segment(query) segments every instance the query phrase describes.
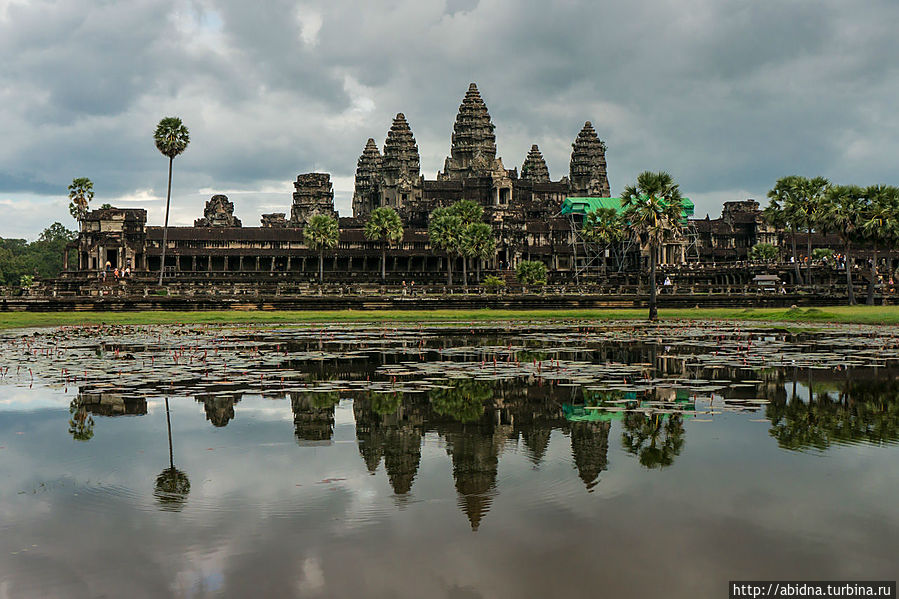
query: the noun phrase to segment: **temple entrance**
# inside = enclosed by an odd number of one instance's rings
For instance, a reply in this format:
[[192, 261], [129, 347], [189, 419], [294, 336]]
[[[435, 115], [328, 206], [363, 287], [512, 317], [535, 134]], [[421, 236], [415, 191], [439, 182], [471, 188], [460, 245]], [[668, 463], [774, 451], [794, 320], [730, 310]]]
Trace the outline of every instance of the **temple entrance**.
[[107, 261], [113, 269], [118, 267], [118, 248], [108, 248], [104, 248], [105, 260], [103, 266], [105, 267]]

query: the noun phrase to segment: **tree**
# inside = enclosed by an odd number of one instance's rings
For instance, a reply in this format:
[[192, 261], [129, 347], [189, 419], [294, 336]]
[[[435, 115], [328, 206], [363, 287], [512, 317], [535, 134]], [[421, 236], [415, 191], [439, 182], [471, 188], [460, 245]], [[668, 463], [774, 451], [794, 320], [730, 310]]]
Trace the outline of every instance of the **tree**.
[[70, 201], [69, 210], [70, 214], [79, 224], [87, 213], [89, 204], [94, 197], [93, 184], [89, 178], [83, 177], [73, 179], [68, 188]]
[[189, 132], [179, 117], [165, 117], [159, 123], [154, 134], [155, 145], [162, 154], [169, 158], [168, 181], [166, 207], [161, 254], [159, 282], [160, 287], [163, 283], [163, 275], [165, 268], [165, 259], [167, 240], [167, 234], [170, 206], [173, 159], [183, 153], [189, 144]]
[[466, 248], [466, 237], [465, 230], [470, 226], [481, 221], [483, 214], [483, 208], [475, 202], [463, 199], [456, 202], [449, 208], [450, 213], [457, 215], [461, 220], [462, 229], [460, 232], [457, 254], [462, 258], [463, 272], [463, 285], [467, 289], [468, 281], [467, 266], [470, 255]]
[[493, 234], [493, 229], [489, 224], [481, 222], [474, 222], [466, 226], [463, 230], [461, 238], [461, 251], [465, 259], [469, 258], [474, 259], [477, 271], [476, 280], [480, 284], [480, 269], [481, 261], [493, 257], [496, 247], [496, 243]]
[[649, 246], [650, 260], [650, 280], [649, 321], [658, 319], [656, 301], [656, 271], [657, 255], [660, 251], [664, 240], [680, 236], [683, 219], [683, 203], [679, 188], [670, 174], [666, 172], [655, 173], [646, 171], [638, 175], [636, 184], [625, 187], [621, 197], [623, 210], [623, 219], [628, 230], [640, 240], [641, 244]]
[[765, 243], [758, 243], [750, 249], [749, 256], [751, 260], [770, 263], [776, 261], [779, 253], [777, 247], [771, 244]]
[[546, 265], [540, 261], [521, 261], [516, 268], [516, 277], [521, 284], [526, 287], [542, 286], [546, 284], [547, 280], [547, 272]]
[[792, 254], [796, 281], [800, 285], [803, 281], [800, 270], [795, 238], [797, 231], [805, 222], [802, 211], [800, 177], [794, 176], [787, 176], [778, 180], [767, 195], [770, 201], [769, 205], [765, 210], [765, 216], [769, 223], [776, 228], [784, 228], [790, 231], [792, 247]]
[[429, 220], [428, 233], [431, 246], [443, 250], [447, 256], [448, 286], [452, 287], [452, 260], [458, 254], [461, 240], [462, 218], [446, 208], [438, 208], [432, 212]]
[[66, 242], [73, 241], [77, 236], [76, 232], [68, 229], [59, 222], [55, 222], [41, 232], [38, 238], [38, 241], [43, 242], [56, 242], [61, 241]]
[[853, 260], [850, 253], [852, 244], [860, 235], [860, 223], [864, 210], [864, 190], [857, 186], [836, 185], [829, 187], [825, 196], [825, 204], [823, 212], [823, 219], [829, 228], [837, 232], [843, 245], [845, 259], [846, 279], [849, 306], [856, 304], [852, 280]]
[[880, 185], [873, 185], [866, 188], [864, 193], [868, 202], [862, 219], [861, 228], [865, 239], [871, 243], [872, 249], [871, 265], [866, 300], [866, 305], [874, 305], [875, 286], [879, 275], [877, 267], [878, 255], [878, 245], [883, 244], [890, 248], [899, 238], [899, 188]]
[[815, 177], [810, 179], [798, 176], [797, 181], [799, 188], [799, 195], [804, 201], [798, 211], [801, 215], [807, 232], [807, 250], [806, 283], [811, 284], [810, 268], [811, 264], [811, 234], [813, 229], [820, 230], [823, 220], [824, 195], [830, 183], [825, 177]]
[[603, 250], [603, 270], [607, 269], [607, 258], [605, 254], [609, 247], [624, 240], [625, 232], [622, 221], [615, 209], [611, 208], [599, 208], [587, 214], [584, 221], [581, 234], [587, 242], [601, 246]]
[[402, 221], [394, 209], [390, 207], [379, 207], [374, 209], [364, 227], [363, 233], [366, 238], [373, 241], [378, 239], [381, 243], [381, 279], [383, 283], [386, 279], [386, 249], [389, 244], [396, 244], [402, 240], [404, 231]]
[[339, 233], [337, 220], [331, 216], [326, 214], [314, 214], [305, 225], [303, 229], [303, 235], [306, 245], [311, 249], [319, 251], [319, 283], [323, 283], [323, 255], [325, 249], [332, 249], [337, 246], [339, 239]]

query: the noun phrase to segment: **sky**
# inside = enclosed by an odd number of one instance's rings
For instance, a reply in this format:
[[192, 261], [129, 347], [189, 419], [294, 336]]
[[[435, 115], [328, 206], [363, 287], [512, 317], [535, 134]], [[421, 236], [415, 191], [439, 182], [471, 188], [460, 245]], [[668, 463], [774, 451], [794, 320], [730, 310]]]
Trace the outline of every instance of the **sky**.
[[54, 220], [75, 228], [68, 211], [67, 185], [82, 175], [94, 181], [95, 203], [147, 208], [150, 224], [163, 223], [168, 161], [156, 150], [151, 136], [160, 118], [179, 115], [190, 130], [191, 144], [175, 161], [171, 223], [185, 225], [202, 215], [204, 202], [217, 193], [228, 194], [245, 226], [257, 226], [261, 212], [289, 212], [295, 176], [315, 170], [331, 173], [337, 210], [349, 217], [355, 164], [369, 136], [382, 146], [394, 114], [404, 112], [419, 144], [423, 174], [433, 179], [449, 152], [453, 121], [470, 82], [476, 81], [496, 126], [498, 152], [507, 168], [520, 167], [532, 143], [539, 144], [554, 180], [567, 174], [572, 142], [587, 119], [606, 143], [610, 184], [614, 195], [644, 170], [668, 170], [695, 204], [697, 216], [718, 216], [722, 201], [764, 197], [778, 177], [790, 174], [826, 176], [834, 182], [898, 184], [899, 128], [899, 36], [895, 35], [899, 4], [893, 0], [556, 0], [329, 0], [301, 2], [290, 0], [0, 0], [0, 236], [34, 238]]

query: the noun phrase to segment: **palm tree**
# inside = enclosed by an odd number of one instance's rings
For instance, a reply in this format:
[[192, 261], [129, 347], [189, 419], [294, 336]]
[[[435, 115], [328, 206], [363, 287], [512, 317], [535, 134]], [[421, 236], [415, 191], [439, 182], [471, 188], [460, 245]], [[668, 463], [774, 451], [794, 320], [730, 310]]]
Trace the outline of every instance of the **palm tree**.
[[489, 224], [480, 222], [474, 222], [465, 227], [463, 230], [461, 242], [461, 249], [464, 257], [474, 259], [477, 271], [476, 282], [480, 284], [480, 269], [481, 261], [493, 257], [496, 246], [492, 228]]
[[449, 208], [450, 212], [456, 215], [461, 219], [462, 229], [458, 251], [458, 255], [462, 257], [463, 271], [463, 284], [466, 290], [468, 285], [467, 267], [469, 255], [464, 251], [463, 245], [464, 243], [464, 229], [473, 224], [481, 221], [483, 214], [483, 207], [476, 203], [470, 200], [463, 199], [456, 202]]
[[154, 134], [155, 145], [160, 152], [169, 158], [168, 182], [166, 208], [162, 244], [159, 281], [159, 285], [162, 286], [165, 263], [165, 257], [167, 241], [167, 233], [171, 193], [172, 169], [174, 158], [184, 152], [189, 143], [189, 133], [179, 117], [165, 117], [159, 123]]
[[849, 305], [856, 305], [852, 281], [852, 269], [853, 261], [850, 254], [852, 242], [860, 235], [860, 225], [865, 207], [864, 190], [856, 186], [835, 185], [830, 187], [825, 195], [825, 204], [823, 214], [823, 220], [829, 228], [837, 232], [843, 244], [845, 258], [846, 280]]
[[162, 471], [157, 477], [155, 487], [154, 495], [160, 504], [160, 509], [167, 511], [180, 511], [186, 502], [190, 489], [189, 477], [182, 471], [175, 467], [173, 461], [173, 449], [169, 405], [168, 397], [165, 397], [170, 462], [170, 466]]
[[776, 228], [783, 227], [790, 231], [792, 246], [792, 253], [796, 283], [801, 285], [803, 281], [800, 270], [795, 238], [797, 230], [804, 224], [805, 220], [803, 216], [803, 204], [801, 200], [801, 178], [797, 176], [789, 176], [779, 179], [767, 195], [770, 201], [769, 206], [764, 210], [769, 223]]
[[72, 183], [68, 187], [70, 201], [69, 210], [72, 217], [80, 224], [87, 212], [89, 203], [94, 198], [93, 183], [89, 178], [83, 177], [73, 179]]
[[438, 208], [432, 212], [429, 220], [428, 233], [431, 246], [443, 250], [447, 256], [448, 285], [452, 288], [452, 263], [454, 256], [458, 253], [461, 240], [462, 218], [456, 214], [452, 213], [448, 208]]
[[624, 240], [625, 233], [622, 221], [615, 209], [611, 208], [599, 208], [592, 212], [588, 213], [584, 221], [581, 234], [586, 241], [603, 247], [603, 270], [607, 270], [607, 263], [608, 259], [605, 254], [609, 247]]
[[402, 240], [404, 232], [402, 221], [396, 211], [390, 207], [379, 207], [374, 209], [364, 227], [363, 233], [367, 240], [381, 240], [381, 278], [383, 283], [386, 279], [386, 249], [389, 244], [396, 244]]
[[670, 174], [666, 172], [655, 173], [646, 171], [638, 175], [636, 185], [630, 185], [624, 188], [621, 199], [624, 210], [623, 219], [628, 230], [640, 240], [641, 244], [649, 246], [650, 262], [650, 280], [649, 321], [658, 319], [656, 301], [656, 270], [657, 256], [661, 249], [664, 240], [680, 235], [683, 218], [683, 204], [679, 188]]
[[319, 284], [323, 283], [323, 255], [325, 249], [332, 249], [337, 246], [339, 239], [338, 221], [330, 215], [324, 214], [314, 214], [305, 225], [303, 228], [303, 237], [306, 244], [309, 248], [319, 252]]
[[899, 188], [880, 185], [873, 185], [864, 189], [868, 204], [861, 227], [865, 238], [872, 244], [872, 257], [866, 304], [873, 305], [876, 281], [878, 277], [877, 265], [878, 255], [878, 244], [882, 243], [890, 247], [899, 235], [899, 192]]
[[830, 183], [825, 177], [815, 177], [810, 179], [798, 176], [799, 195], [805, 203], [800, 210], [807, 234], [806, 275], [806, 283], [811, 285], [810, 269], [811, 265], [811, 236], [812, 230], [821, 228], [824, 195]]

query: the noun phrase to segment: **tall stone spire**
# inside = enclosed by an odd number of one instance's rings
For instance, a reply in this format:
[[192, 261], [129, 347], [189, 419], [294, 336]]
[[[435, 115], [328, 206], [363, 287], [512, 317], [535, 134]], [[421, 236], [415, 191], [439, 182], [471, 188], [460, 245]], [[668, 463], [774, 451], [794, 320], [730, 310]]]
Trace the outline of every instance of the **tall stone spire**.
[[492, 121], [475, 83], [471, 83], [467, 92], [460, 106], [454, 126], [454, 132], [452, 136], [451, 156], [446, 160], [442, 178], [460, 180], [468, 177], [490, 175], [496, 168], [496, 140]]
[[550, 180], [548, 169], [544, 159], [536, 143], [531, 148], [522, 166], [520, 179], [537, 182], [549, 182]]
[[607, 176], [607, 168], [605, 156], [605, 143], [600, 140], [590, 121], [587, 121], [572, 145], [573, 149], [570, 162], [570, 173], [571, 195], [578, 197], [610, 197], [610, 188]]
[[417, 182], [420, 176], [420, 157], [417, 145], [409, 125], [403, 113], [398, 113], [394, 119], [385, 142], [382, 163], [382, 174], [384, 183], [388, 186], [398, 185], [407, 182], [411, 185]]
[[358, 160], [355, 176], [355, 186], [352, 205], [354, 218], [364, 218], [379, 204], [379, 182], [382, 158], [374, 139], [369, 138], [361, 156]]

